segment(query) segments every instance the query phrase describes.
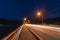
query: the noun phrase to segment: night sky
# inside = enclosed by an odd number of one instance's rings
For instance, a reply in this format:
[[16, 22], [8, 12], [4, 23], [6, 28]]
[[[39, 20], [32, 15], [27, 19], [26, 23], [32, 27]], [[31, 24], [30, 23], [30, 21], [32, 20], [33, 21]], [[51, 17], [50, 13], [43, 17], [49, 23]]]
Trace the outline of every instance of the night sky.
[[43, 14], [45, 18], [51, 18], [60, 17], [60, 0], [0, 0], [0, 18], [11, 20], [17, 20], [21, 19], [25, 16], [28, 17], [35, 18], [35, 13], [39, 8], [39, 10], [43, 10], [45, 12]]

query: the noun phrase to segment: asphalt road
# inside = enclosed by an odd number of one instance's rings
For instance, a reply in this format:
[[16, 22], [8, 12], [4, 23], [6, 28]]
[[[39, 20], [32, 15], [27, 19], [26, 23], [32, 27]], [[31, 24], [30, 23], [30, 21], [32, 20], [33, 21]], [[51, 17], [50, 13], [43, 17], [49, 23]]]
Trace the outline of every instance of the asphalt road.
[[28, 30], [27, 26], [24, 26], [19, 37], [19, 40], [37, 40], [35, 36]]
[[19, 40], [60, 40], [60, 28], [47, 26], [38, 25], [30, 24], [25, 24], [23, 28], [19, 37]]

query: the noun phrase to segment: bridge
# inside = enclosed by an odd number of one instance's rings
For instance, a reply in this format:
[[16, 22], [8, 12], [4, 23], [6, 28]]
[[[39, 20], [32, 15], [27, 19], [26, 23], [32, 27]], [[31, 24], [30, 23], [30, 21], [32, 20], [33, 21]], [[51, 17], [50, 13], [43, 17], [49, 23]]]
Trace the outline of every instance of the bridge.
[[19, 27], [9, 34], [0, 40], [60, 40], [60, 28], [58, 27], [54, 27], [43, 25], [30, 24], [23, 24], [23, 25]]

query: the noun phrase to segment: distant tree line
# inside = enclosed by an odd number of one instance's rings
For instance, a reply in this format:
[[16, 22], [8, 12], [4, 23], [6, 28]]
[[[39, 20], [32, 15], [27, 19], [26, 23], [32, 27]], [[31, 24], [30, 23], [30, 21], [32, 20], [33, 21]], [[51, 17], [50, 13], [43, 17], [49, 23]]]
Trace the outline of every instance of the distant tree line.
[[22, 20], [18, 21], [14, 20], [9, 21], [11, 20], [0, 19], [0, 24], [7, 25], [21, 25], [22, 24]]
[[[43, 23], [46, 24], [59, 24], [60, 26], [60, 17], [56, 18], [51, 18], [43, 19]], [[41, 18], [40, 20], [36, 19], [31, 19], [31, 23], [35, 23], [33, 24], [37, 23], [35, 24], [41, 24], [42, 22]]]

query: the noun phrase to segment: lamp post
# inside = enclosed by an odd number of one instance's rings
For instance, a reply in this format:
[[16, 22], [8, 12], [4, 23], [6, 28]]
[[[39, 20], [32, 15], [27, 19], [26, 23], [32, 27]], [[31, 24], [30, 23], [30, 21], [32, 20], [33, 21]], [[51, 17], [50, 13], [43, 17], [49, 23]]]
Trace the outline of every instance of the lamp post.
[[42, 15], [42, 25], [43, 23], [43, 13]]
[[23, 20], [25, 25], [27, 18], [24, 18]]
[[42, 11], [38, 11], [40, 12], [37, 12], [37, 15], [39, 18], [40, 21], [40, 15], [42, 18], [42, 25], [43, 23], [43, 16]]
[[39, 12], [37, 12], [37, 18], [38, 16], [40, 21], [40, 19], [41, 13]]

